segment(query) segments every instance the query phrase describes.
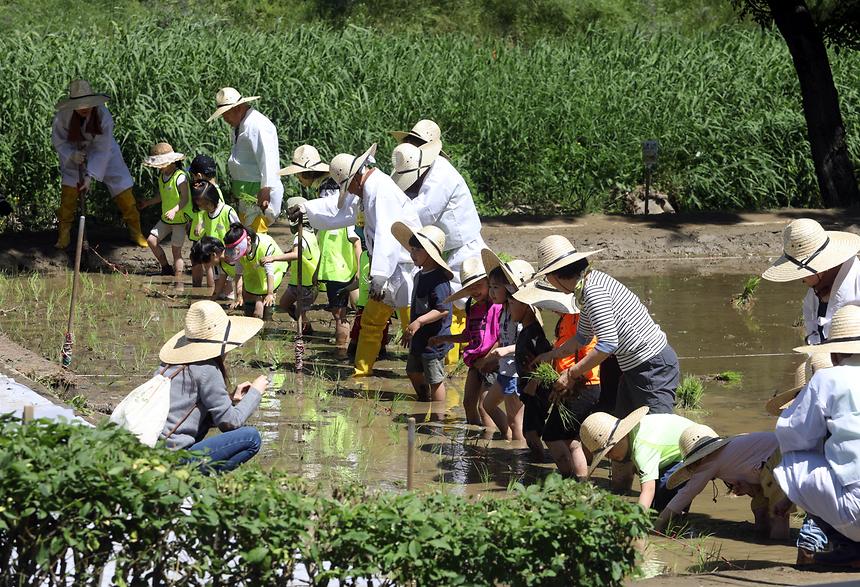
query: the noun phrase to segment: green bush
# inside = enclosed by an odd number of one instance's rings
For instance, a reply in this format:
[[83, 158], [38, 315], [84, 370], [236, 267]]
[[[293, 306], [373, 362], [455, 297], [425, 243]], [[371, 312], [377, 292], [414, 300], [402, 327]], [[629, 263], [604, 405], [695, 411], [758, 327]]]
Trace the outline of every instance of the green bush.
[[326, 585], [330, 579], [382, 578], [384, 584], [447, 585], [616, 585], [633, 570], [637, 557], [632, 541], [645, 535], [649, 525], [647, 515], [637, 506], [592, 487], [551, 475], [543, 484], [517, 488], [509, 497], [471, 499], [440, 493], [371, 493], [357, 486], [336, 487], [331, 494], [303, 480], [247, 466], [224, 476], [206, 477], [182, 461], [188, 454], [145, 447], [127, 433], [112, 426], [94, 428], [46, 422], [22, 425], [4, 415], [0, 420], [0, 584], [35, 585], [73, 576], [75, 585], [97, 585], [102, 568], [112, 557], [116, 562], [116, 584], [286, 585], [299, 561], [304, 563], [314, 585]]
[[[440, 123], [448, 154], [473, 187], [481, 213], [569, 213], [617, 209], [613, 194], [642, 182], [641, 140], [656, 137], [663, 147], [654, 186], [672, 195], [683, 209], [757, 208], [817, 205], [819, 197], [802, 115], [797, 81], [781, 37], [731, 28], [690, 38], [667, 34], [589, 32], [568, 38], [545, 38], [525, 47], [497, 38], [477, 38], [464, 35], [381, 34], [351, 26], [337, 32], [320, 26], [281, 27], [268, 32], [250, 31], [215, 22], [199, 22], [179, 17], [173, 21], [131, 20], [103, 33], [81, 31], [60, 35], [16, 31], [0, 37], [4, 138], [0, 143], [0, 189], [10, 194], [17, 207], [19, 227], [50, 227], [59, 193], [58, 161], [49, 141], [53, 107], [73, 77], [86, 77], [109, 95], [123, 154], [138, 183], [138, 198], [154, 190], [152, 176], [140, 166], [152, 143], [164, 139], [186, 154], [214, 153], [223, 172], [229, 148], [228, 129], [222, 121], [206, 125], [218, 87], [235, 84], [242, 92], [263, 95], [257, 106], [277, 124], [283, 164], [303, 141], [316, 143], [325, 158], [380, 142], [379, 165], [388, 171], [393, 140], [386, 134], [428, 116]], [[834, 57], [834, 69], [848, 129], [855, 125], [860, 87], [860, 55], [848, 53]], [[89, 212], [106, 221], [117, 222], [117, 212], [103, 194], [90, 197]], [[147, 222], [154, 222], [158, 210], [147, 210]], [[294, 181], [286, 181], [287, 192], [298, 190]]]

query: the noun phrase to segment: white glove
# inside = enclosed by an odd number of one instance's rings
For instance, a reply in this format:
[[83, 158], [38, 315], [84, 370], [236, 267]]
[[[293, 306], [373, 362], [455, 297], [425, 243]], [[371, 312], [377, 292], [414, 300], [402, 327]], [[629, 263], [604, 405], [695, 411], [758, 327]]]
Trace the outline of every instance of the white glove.
[[84, 163], [86, 159], [86, 151], [79, 150], [72, 153], [70, 157], [70, 161], [76, 165], [80, 165]]
[[369, 296], [373, 299], [379, 301], [383, 299], [385, 294], [385, 289], [388, 279], [383, 276], [372, 276], [369, 288]]

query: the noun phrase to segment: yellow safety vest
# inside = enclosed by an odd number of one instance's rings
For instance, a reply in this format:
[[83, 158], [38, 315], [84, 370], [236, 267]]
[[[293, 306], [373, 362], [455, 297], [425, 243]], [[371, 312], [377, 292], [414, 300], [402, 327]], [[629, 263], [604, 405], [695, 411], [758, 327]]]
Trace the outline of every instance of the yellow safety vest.
[[[239, 258], [243, 271], [243, 288], [250, 293], [263, 296], [267, 294], [267, 274], [261, 259], [267, 256], [281, 255], [282, 251], [272, 237], [267, 234], [257, 234], [256, 242], [249, 254]], [[287, 269], [287, 262], [273, 262], [274, 268], [274, 284], [273, 291], [278, 288]]]
[[[190, 181], [185, 171], [181, 169], [177, 169], [166, 182], [163, 178], [163, 176], [159, 176], [159, 193], [161, 198], [162, 214], [161, 219], [164, 223], [173, 225], [186, 223], [192, 213], [192, 207], [190, 195]], [[177, 181], [179, 177], [185, 177], [186, 181], [186, 185], [189, 190], [189, 196], [188, 201], [183, 209], [179, 210], [172, 220], [167, 219], [166, 214], [168, 211], [179, 205], [181, 197], [177, 185]]]

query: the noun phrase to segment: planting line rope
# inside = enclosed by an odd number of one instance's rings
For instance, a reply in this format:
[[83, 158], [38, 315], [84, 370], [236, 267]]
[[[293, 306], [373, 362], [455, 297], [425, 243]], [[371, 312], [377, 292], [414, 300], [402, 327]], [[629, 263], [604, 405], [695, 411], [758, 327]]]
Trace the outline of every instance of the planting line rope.
[[715, 355], [699, 356], [688, 356], [678, 357], [679, 361], [681, 359], [687, 360], [692, 359], [713, 359], [736, 358], [768, 357], [785, 356], [799, 356], [799, 353], [764, 353], [742, 354]]

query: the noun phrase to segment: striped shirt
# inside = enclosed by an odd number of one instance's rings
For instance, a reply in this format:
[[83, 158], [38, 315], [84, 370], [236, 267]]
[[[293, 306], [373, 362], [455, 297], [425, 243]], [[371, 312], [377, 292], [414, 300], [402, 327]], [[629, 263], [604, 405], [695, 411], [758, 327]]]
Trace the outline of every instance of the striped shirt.
[[621, 371], [627, 371], [639, 365], [659, 353], [667, 344], [666, 336], [650, 315], [638, 297], [622, 284], [610, 276], [598, 270], [593, 270], [587, 275], [582, 294], [581, 315], [577, 331], [576, 338], [580, 345], [588, 344], [594, 336], [598, 340], [595, 348], [599, 351], [616, 355]]

